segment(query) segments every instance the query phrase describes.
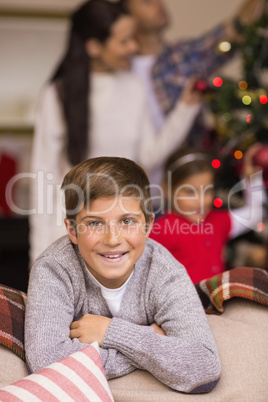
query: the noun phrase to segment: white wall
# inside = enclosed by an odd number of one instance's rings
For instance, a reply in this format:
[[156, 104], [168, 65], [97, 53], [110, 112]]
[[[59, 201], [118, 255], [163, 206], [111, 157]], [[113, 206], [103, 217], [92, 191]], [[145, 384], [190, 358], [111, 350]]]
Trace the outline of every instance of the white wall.
[[0, 8], [10, 9], [23, 10], [29, 9], [42, 10], [70, 10], [76, 5], [81, 3], [81, 0], [0, 0]]
[[173, 39], [180, 37], [194, 37], [204, 32], [228, 18], [232, 16], [243, 3], [243, 0], [164, 0], [170, 11], [170, 15], [172, 19], [172, 24], [168, 32], [168, 38]]
[[42, 20], [9, 18], [0, 18], [0, 52], [1, 56], [0, 71], [0, 121], [8, 123], [15, 115], [18, 120], [32, 120], [33, 112], [33, 104], [38, 95], [41, 87], [48, 78], [61, 54], [64, 47], [67, 28], [67, 21]]

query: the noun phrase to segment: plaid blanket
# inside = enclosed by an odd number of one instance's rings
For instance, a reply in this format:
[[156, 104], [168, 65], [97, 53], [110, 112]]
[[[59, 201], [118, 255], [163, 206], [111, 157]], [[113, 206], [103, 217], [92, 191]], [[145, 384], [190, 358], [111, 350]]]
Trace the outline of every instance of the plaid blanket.
[[25, 360], [24, 345], [24, 327], [25, 305], [25, 300], [23, 292], [11, 288], [0, 284], [0, 344], [1, 344], [9, 349], [19, 356], [23, 360]]
[[195, 286], [201, 300], [206, 313], [209, 314], [220, 314], [224, 312], [223, 303], [231, 298], [236, 297], [247, 299], [268, 306], [268, 271], [258, 268], [241, 267], [243, 268], [235, 268], [231, 270], [199, 282]]

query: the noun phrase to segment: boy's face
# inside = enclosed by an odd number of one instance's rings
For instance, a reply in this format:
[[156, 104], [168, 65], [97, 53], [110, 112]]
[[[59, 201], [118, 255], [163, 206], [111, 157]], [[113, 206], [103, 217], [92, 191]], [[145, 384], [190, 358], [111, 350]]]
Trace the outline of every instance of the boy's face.
[[89, 209], [83, 208], [76, 218], [76, 232], [67, 218], [65, 221], [68, 233], [72, 242], [77, 245], [89, 271], [102, 285], [108, 288], [117, 288], [123, 285], [133, 271], [135, 264], [142, 254], [145, 246], [145, 241], [148, 237], [153, 223], [153, 217], [146, 232], [145, 217], [140, 205], [140, 201], [132, 197], [127, 197], [119, 196], [114, 198], [100, 198], [92, 202]]
[[135, 19], [137, 24], [137, 28], [143, 31], [155, 32], [159, 32], [168, 25], [169, 19], [167, 11], [164, 5], [162, 0], [128, 0], [127, 2], [130, 13]]

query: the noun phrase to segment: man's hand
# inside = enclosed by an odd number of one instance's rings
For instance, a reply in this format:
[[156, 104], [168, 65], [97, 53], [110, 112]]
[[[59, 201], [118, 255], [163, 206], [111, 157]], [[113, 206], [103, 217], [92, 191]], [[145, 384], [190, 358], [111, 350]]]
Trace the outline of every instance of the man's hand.
[[150, 324], [152, 325], [150, 326], [154, 328], [154, 332], [157, 334], [162, 335], [166, 335], [166, 334], [161, 327], [159, 327], [156, 323], [152, 323], [154, 324]]
[[91, 343], [97, 341], [101, 347], [106, 332], [111, 321], [111, 319], [103, 316], [94, 315], [90, 314], [87, 314], [77, 321], [72, 322], [70, 329], [70, 335], [71, 339], [76, 338], [82, 343]]
[[237, 17], [238, 16], [242, 25], [248, 26], [252, 24], [258, 20], [263, 14], [265, 10], [265, 0], [246, 0], [242, 5], [238, 11]]
[[243, 34], [240, 32], [238, 32], [235, 26], [235, 21], [238, 20], [242, 27], [246, 27], [251, 25], [255, 23], [262, 16], [265, 11], [265, 4], [266, 4], [265, 0], [245, 0], [242, 4], [237, 11], [233, 18], [230, 18], [225, 24], [225, 31], [226, 35], [225, 40], [235, 43], [239, 44], [243, 43]]

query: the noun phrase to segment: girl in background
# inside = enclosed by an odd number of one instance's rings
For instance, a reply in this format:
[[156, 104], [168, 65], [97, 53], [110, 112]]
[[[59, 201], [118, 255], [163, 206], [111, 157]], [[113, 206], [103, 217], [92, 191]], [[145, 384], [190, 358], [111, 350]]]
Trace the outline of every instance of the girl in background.
[[100, 156], [122, 156], [133, 160], [143, 166], [151, 178], [172, 151], [184, 141], [200, 108], [200, 95], [193, 90], [194, 80], [190, 80], [180, 101], [158, 135], [154, 132], [148, 111], [146, 95], [140, 81], [129, 71], [131, 56], [138, 50], [134, 39], [135, 27], [133, 19], [118, 5], [105, 0], [92, 0], [85, 3], [72, 15], [70, 36], [66, 53], [50, 82], [44, 89], [41, 99], [36, 124], [31, 165], [37, 179], [32, 181], [31, 196], [33, 213], [30, 217], [31, 262], [49, 245], [58, 238], [66, 233], [63, 221], [64, 216], [62, 197], [59, 188], [63, 178], [73, 165], [85, 159]]
[[233, 211], [213, 209], [214, 193], [215, 170], [212, 166], [212, 160], [209, 155], [194, 149], [188, 149], [177, 152], [168, 159], [165, 168], [165, 175], [164, 190], [167, 197], [167, 213], [156, 221], [152, 230], [150, 237], [165, 246], [186, 268], [190, 277], [194, 283], [221, 273], [225, 270], [224, 259], [224, 249], [227, 241], [255, 228], [262, 220], [262, 204], [266, 199], [262, 178], [262, 174], [252, 161], [253, 156], [261, 145], [256, 144], [245, 153], [243, 170], [246, 181], [246, 205]]

